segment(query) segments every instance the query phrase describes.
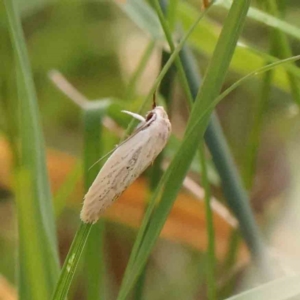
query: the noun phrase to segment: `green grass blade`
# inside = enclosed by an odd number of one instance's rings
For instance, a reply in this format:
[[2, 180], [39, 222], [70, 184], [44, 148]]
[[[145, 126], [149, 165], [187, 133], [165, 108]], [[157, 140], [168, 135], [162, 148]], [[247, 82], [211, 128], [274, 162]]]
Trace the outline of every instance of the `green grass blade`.
[[134, 300], [140, 300], [144, 299], [144, 293], [146, 282], [147, 270], [147, 266], [145, 266], [137, 281], [134, 293]]
[[[171, 66], [165, 76], [161, 82], [160, 87], [160, 93], [164, 99], [167, 106], [169, 108], [171, 107], [172, 99], [172, 90], [173, 84], [175, 77], [175, 68]], [[161, 178], [163, 174], [162, 164], [165, 156], [165, 150], [163, 150], [155, 160], [150, 170], [149, 175], [149, 188], [152, 193], [158, 185]], [[143, 270], [136, 284], [134, 295], [135, 295], [134, 299], [136, 300], [143, 299], [144, 295], [143, 295], [145, 287], [147, 270], [147, 264]], [[165, 65], [170, 57], [170, 54], [162, 50], [162, 54], [161, 63], [162, 67]]]
[[272, 63], [258, 69], [248, 74], [237, 81], [219, 95], [208, 107], [201, 111], [199, 118], [196, 122], [191, 128], [192, 131], [202, 122], [206, 115], [208, 115], [214, 108], [217, 104], [233, 91], [241, 85], [247, 82], [247, 80], [253, 79], [256, 75], [262, 74], [266, 72], [284, 64], [292, 62], [298, 60], [300, 60], [300, 55], [298, 55], [285, 59], [276, 61], [275, 63]]
[[206, 114], [210, 111], [221, 101], [234, 90], [240, 86], [241, 85], [254, 78], [254, 77], [274, 69], [281, 66], [282, 65], [287, 64], [291, 62], [296, 61], [300, 59], [300, 55], [298, 55], [286, 59], [280, 60], [276, 60], [275, 62], [262, 67], [248, 74], [237, 81], [219, 95], [207, 108], [203, 110], [199, 116], [199, 119], [192, 129], [194, 129], [196, 125], [199, 125], [202, 121]]
[[[194, 25], [188, 33], [182, 40], [179, 45], [180, 49], [178, 48], [176, 48], [175, 52], [171, 55], [170, 59], [166, 65], [163, 69], [162, 73], [159, 75], [159, 79], [161, 80], [174, 60], [176, 55], [178, 55], [179, 52], [189, 35], [193, 30], [195, 28], [196, 24], [194, 24]], [[135, 248], [133, 251], [133, 253], [137, 253], [140, 244], [135, 242]], [[274, 64], [273, 65], [272, 67], [282, 64], [284, 62], [278, 62]], [[146, 227], [142, 229], [144, 230], [140, 230], [139, 233], [140, 235], [140, 232], [145, 232]], [[148, 215], [149, 216], [146, 215], [145, 219], [149, 220], [150, 216]], [[147, 211], [148, 214], [148, 212], [153, 210], [153, 207]], [[139, 236], [141, 242], [143, 236]], [[292, 60], [290, 59], [286, 60], [284, 61], [286, 62]], [[147, 225], [147, 221], [146, 223], [142, 223], [146, 226]], [[198, 21], [202, 18], [200, 16]], [[202, 113], [201, 115], [201, 119], [203, 117]], [[158, 198], [154, 196], [153, 199]], [[199, 125], [197, 122], [195, 125]], [[132, 260], [132, 256], [134, 258], [133, 254], [131, 257]], [[267, 67], [271, 68], [270, 66]], [[254, 76], [254, 74], [251, 75]], [[163, 177], [166, 178], [166, 176]], [[155, 203], [153, 202], [152, 202], [153, 204]]]
[[[210, 58], [219, 35], [220, 26], [208, 18], [204, 18], [189, 40], [189, 42], [196, 51]], [[234, 56], [230, 65], [230, 70], [244, 75], [264, 65], [266, 58], [266, 53], [252, 49], [252, 47], [245, 45], [244, 40], [236, 49]], [[197, 18], [198, 14], [194, 7], [186, 2], [180, 2], [178, 13], [180, 19], [185, 29], [189, 28], [196, 18]], [[284, 68], [280, 68], [275, 71], [273, 85], [283, 90], [288, 91], [289, 89], [289, 83]]]
[[[300, 59], [300, 55], [297, 55], [286, 59], [278, 60], [275, 62], [262, 67], [248, 74], [237, 81], [219, 95], [213, 102], [210, 106], [210, 108], [214, 107], [216, 105], [229, 94], [235, 89], [248, 80], [258, 75], [273, 69], [284, 64], [299, 60]], [[208, 111], [208, 107], [206, 110]]]
[[18, 75], [20, 111], [19, 118], [20, 127], [19, 132], [21, 142], [20, 153], [20, 164], [17, 171], [17, 202], [19, 229], [20, 237], [19, 252], [20, 276], [19, 280], [20, 288], [19, 294], [21, 299], [49, 299], [52, 293], [58, 274], [59, 266], [53, 209], [46, 167], [44, 148], [44, 143], [42, 135], [37, 103], [37, 99], [25, 42], [18, 10], [14, 0], [6, 0], [5, 5], [8, 18], [12, 41], [16, 56], [16, 60], [19, 72]]
[[[167, 22], [164, 15], [159, 2], [155, 0], [152, 0], [153, 4], [158, 16], [162, 26], [171, 51], [174, 52], [175, 50], [175, 45], [173, 41], [172, 34], [170, 30]], [[175, 62], [176, 67], [177, 67], [181, 82], [187, 97], [189, 105], [191, 106], [193, 102], [193, 99], [191, 91], [190, 92], [188, 81], [184, 71], [183, 66], [181, 62], [180, 57], [176, 57]], [[161, 1], [162, 5], [165, 1]]]
[[55, 289], [53, 297], [49, 299], [58, 300], [65, 300], [67, 294], [69, 289], [79, 261], [90, 232], [93, 225], [91, 224], [85, 224], [81, 222], [79, 229], [78, 229], [64, 263], [59, 279]]
[[[190, 42], [197, 51], [210, 57], [216, 43], [219, 34], [220, 28], [216, 23], [208, 18], [205, 18], [195, 32], [191, 37]], [[240, 46], [236, 48], [235, 54], [229, 69], [242, 74], [246, 74], [263, 65], [265, 60], [265, 54], [260, 51], [254, 51], [249, 47]], [[157, 16], [152, 12], [147, 15], [152, 18], [150, 22], [156, 24], [155, 26], [149, 26], [151, 30], [144, 24], [145, 20], [141, 17], [132, 17], [132, 14], [138, 14], [139, 10], [139, 6], [147, 6], [142, 9], [145, 10], [152, 10], [146, 3], [141, 1], [137, 4], [136, 1], [127, 1], [123, 4], [118, 4], [128, 16], [141, 28], [145, 31], [150, 33], [153, 38], [161, 39], [162, 35], [161, 26], [157, 25], [158, 23]], [[178, 2], [177, 15], [183, 24], [185, 29], [188, 29], [194, 22], [198, 15], [198, 13], [191, 4], [184, 2]], [[288, 82], [284, 70], [279, 69], [275, 72], [273, 84], [284, 90], [288, 90]], [[290, 29], [290, 23], [282, 24], [280, 19], [267, 15], [271, 18], [273, 27], [279, 29], [283, 26], [285, 26], [287, 33], [292, 29], [296, 33], [300, 36], [299, 29], [293, 25]], [[259, 20], [266, 20], [266, 25], [270, 24], [269, 23], [268, 19], [258, 17]], [[250, 12], [256, 9], [250, 8]], [[224, 3], [219, 1], [216, 4]], [[155, 28], [155, 34], [152, 32]], [[132, 9], [135, 13], [131, 12]], [[250, 14], [249, 17], [253, 17]]]
[[[206, 10], [205, 12], [201, 13], [195, 22], [190, 28], [180, 42], [161, 71], [148, 95], [145, 99], [144, 103], [141, 105], [141, 110], [145, 104], [148, 103], [157, 87], [164, 77], [172, 65], [178, 54], [179, 54], [187, 40], [207, 12]], [[155, 206], [155, 197], [154, 195], [148, 206], [139, 231], [133, 247], [127, 267], [124, 274], [122, 284], [126, 281], [127, 276], [128, 276], [135, 259], [137, 253], [141, 243], [148, 224], [148, 222], [153, 211]], [[131, 129], [133, 123], [130, 123], [127, 129], [128, 133]], [[159, 185], [161, 186], [164, 181], [165, 176], [164, 175]], [[159, 188], [156, 189], [158, 192]]]
[[[209, 122], [207, 130], [205, 134], [205, 139], [210, 151], [219, 174], [222, 180], [224, 193], [231, 208], [235, 212], [240, 224], [241, 229], [252, 255], [263, 266], [263, 269], [268, 269], [265, 263], [267, 255], [257, 226], [250, 207], [248, 198], [243, 186], [239, 175], [236, 169], [227, 144], [216, 116], [213, 116], [212, 120]], [[187, 63], [185, 66], [185, 71], [187, 75], [191, 93], [195, 96], [199, 87], [199, 83], [200, 79], [197, 71], [193, 70], [191, 62], [187, 59], [183, 59]], [[158, 10], [158, 14], [163, 28], [166, 33], [167, 39], [170, 44], [170, 48], [174, 49], [166, 24]], [[181, 66], [178, 70], [185, 90], [187, 90], [186, 77], [183, 73], [183, 69]], [[201, 89], [195, 100], [197, 103], [197, 98], [201, 96]], [[181, 56], [183, 58], [187, 56], [184, 51]], [[191, 101], [189, 93], [187, 93], [190, 103]], [[202, 108], [207, 104], [203, 103]]]
[[180, 148], [168, 169], [165, 173], [159, 186], [153, 196], [154, 200], [158, 195], [162, 187], [162, 183], [165, 183], [161, 195], [161, 200], [151, 219], [139, 250], [132, 254], [135, 258], [134, 264], [129, 266], [131, 270], [127, 270], [127, 276], [125, 276], [118, 296], [118, 300], [125, 299], [152, 250], [171, 209], [188, 169], [194, 155], [199, 145], [200, 140], [204, 133], [208, 120], [209, 114], [205, 120], [196, 126], [199, 116], [199, 112], [203, 105], [209, 105], [218, 94], [220, 90], [232, 57], [240, 32], [245, 20], [246, 14], [251, 1], [240, 1], [235, 1], [227, 17], [219, 40], [213, 55], [213, 59], [207, 72], [202, 86], [200, 95], [194, 105], [188, 123], [185, 136]]
[[[85, 252], [85, 265], [86, 283], [87, 299], [92, 300], [99, 300], [104, 298], [104, 274], [105, 272], [103, 244], [104, 234], [104, 220], [99, 220], [99, 222], [93, 226], [93, 228], [90, 233], [90, 236], [87, 242]], [[86, 192], [95, 179], [100, 169], [100, 164], [96, 165], [90, 169], [90, 168], [103, 154], [103, 150], [101, 146], [101, 126], [100, 126], [104, 112], [106, 107], [101, 106], [99, 107], [94, 106], [83, 111], [84, 135], [84, 174], [85, 190]]]
[[[209, 200], [210, 202], [210, 194], [208, 182], [207, 178], [207, 174], [205, 158], [204, 153], [204, 148], [200, 147], [199, 151], [200, 153], [204, 187], [205, 187], [206, 212], [208, 233], [209, 244], [208, 253], [207, 276], [208, 282], [207, 284], [208, 288], [208, 295], [209, 299], [216, 299], [216, 290], [214, 274], [215, 272], [215, 261], [214, 238], [214, 233], [212, 221], [212, 215]], [[199, 86], [200, 81], [200, 77], [190, 76], [188, 75], [194, 74], [198, 74], [197, 70], [195, 70], [195, 63], [191, 60], [191, 56], [189, 55], [187, 47], [184, 47], [181, 53], [180, 58], [177, 58], [175, 62], [179, 73], [180, 79], [184, 89], [187, 96], [190, 107], [192, 106], [193, 98], [193, 90], [190, 90], [190, 85]], [[170, 47], [173, 52], [175, 51], [175, 46], [171, 36], [171, 32], [157, 1], [154, 1], [154, 6], [158, 15], [163, 28]], [[162, 9], [166, 10], [166, 5], [165, 1], [160, 1]], [[196, 79], [197, 83], [191, 81]]]

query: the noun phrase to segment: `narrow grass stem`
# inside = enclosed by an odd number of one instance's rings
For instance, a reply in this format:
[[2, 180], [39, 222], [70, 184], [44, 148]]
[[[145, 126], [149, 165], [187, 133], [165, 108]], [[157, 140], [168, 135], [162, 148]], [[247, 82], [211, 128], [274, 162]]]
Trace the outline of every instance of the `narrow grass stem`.
[[[191, 131], [195, 129], [195, 127], [201, 123], [207, 114], [221, 101], [228, 95], [237, 88], [249, 80], [260, 74], [262, 74], [279, 66], [283, 64], [289, 63], [293, 61], [300, 60], [300, 55], [298, 55], [285, 59], [276, 61], [275, 63], [272, 63], [262, 67], [250, 73], [238, 80], [228, 88], [224, 91], [210, 103], [208, 107], [201, 111], [199, 118], [196, 122], [191, 128]], [[190, 133], [187, 135], [189, 136], [192, 134]]]
[[[171, 52], [175, 52], [175, 45], [173, 41], [172, 35], [164, 15], [160, 4], [158, 0], [152, 0], [155, 9], [161, 23], [163, 29], [170, 48]], [[193, 102], [193, 98], [188, 82], [180, 57], [176, 56], [175, 60], [175, 64], [178, 70], [181, 82], [182, 85], [186, 94], [190, 107], [191, 107]]]
[[66, 258], [60, 275], [59, 280], [56, 286], [56, 289], [52, 298], [54, 300], [65, 300], [78, 264], [80, 258], [92, 227], [92, 224], [86, 224], [81, 222], [80, 226], [74, 238], [68, 254]]

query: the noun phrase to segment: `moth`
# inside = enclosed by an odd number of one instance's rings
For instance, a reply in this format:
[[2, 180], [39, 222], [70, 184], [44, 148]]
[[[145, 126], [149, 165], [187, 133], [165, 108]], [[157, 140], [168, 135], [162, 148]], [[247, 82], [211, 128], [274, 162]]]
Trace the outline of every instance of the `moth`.
[[115, 150], [105, 163], [91, 186], [85, 196], [82, 209], [80, 215], [81, 220], [85, 223], [96, 223], [103, 212], [125, 191], [128, 186], [136, 180], [147, 167], [151, 164], [166, 145], [171, 132], [171, 124], [167, 114], [162, 106], [156, 106], [155, 101], [152, 110], [147, 113], [145, 117], [128, 111], [122, 111], [141, 121], [135, 131], [122, 143]]

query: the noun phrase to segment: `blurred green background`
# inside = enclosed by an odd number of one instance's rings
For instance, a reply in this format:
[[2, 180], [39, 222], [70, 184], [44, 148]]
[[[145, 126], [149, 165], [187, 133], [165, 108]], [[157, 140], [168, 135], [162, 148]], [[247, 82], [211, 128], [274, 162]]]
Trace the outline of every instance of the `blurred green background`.
[[[157, 38], [145, 69], [132, 88], [130, 84], [143, 53], [151, 41], [151, 34], [122, 8], [122, 1], [75, 1], [19, 0], [19, 7], [38, 98], [43, 132], [47, 149], [57, 150], [50, 154], [51, 167], [50, 174], [57, 215], [57, 228], [61, 261], [64, 259], [79, 222], [78, 215], [80, 210], [83, 193], [82, 181], [76, 181], [81, 175], [81, 164], [83, 143], [82, 114], [80, 109], [50, 81], [49, 72], [55, 70], [61, 72], [74, 87], [90, 100], [112, 101], [106, 113], [115, 122], [119, 136], [112, 132], [112, 127], [104, 128], [100, 143], [105, 154], [116, 145], [130, 119], [119, 112], [123, 109], [136, 111], [152, 85], [160, 69], [162, 50], [167, 48], [164, 40]], [[299, 271], [299, 259], [300, 241], [298, 232], [299, 220], [299, 145], [299, 104], [291, 92], [285, 69], [280, 66], [272, 75], [272, 85], [261, 108], [263, 74], [248, 81], [228, 96], [217, 108], [223, 129], [238, 167], [251, 196], [252, 206], [263, 229], [277, 264], [283, 264], [288, 273]], [[12, 169], [10, 161], [13, 150], [6, 141], [17, 143], [16, 127], [18, 114], [23, 113], [17, 109], [17, 85], [14, 58], [4, 4], [0, 2], [0, 99], [1, 105], [0, 182], [0, 275], [16, 289], [17, 232]], [[194, 248], [191, 242], [179, 240], [169, 232], [166, 239], [160, 240], [148, 264], [146, 282], [143, 299], [206, 299], [203, 269], [204, 251]], [[237, 48], [224, 89], [243, 76], [268, 62], [263, 54], [272, 53], [275, 57], [283, 58], [272, 39], [272, 30], [263, 23], [249, 17], [240, 41], [248, 46]], [[107, 263], [106, 290], [106, 299], [115, 299], [136, 232], [132, 225], [107, 216], [105, 223], [105, 259]], [[197, 67], [200, 74], [204, 74], [227, 10], [218, 5], [200, 24], [190, 40], [190, 45], [197, 59]], [[222, 269], [225, 260], [224, 255], [218, 261], [218, 274], [220, 295], [228, 296], [239, 290], [251, 287], [253, 283], [248, 272], [248, 263], [245, 254], [226, 269]], [[172, 100], [170, 112], [174, 135], [181, 139], [189, 112], [179, 81], [176, 77], [172, 84]], [[177, 17], [186, 30], [201, 11], [201, 1], [179, 1]], [[300, 36], [300, 2], [295, 1], [281, 1], [281, 17], [296, 28]], [[72, 289], [71, 299], [85, 299], [85, 280], [84, 269], [82, 265]], [[249, 165], [249, 146], [253, 142], [253, 127], [260, 113], [263, 119], [254, 137], [259, 143], [257, 147], [257, 163]], [[222, 201], [222, 196], [218, 176], [210, 162], [209, 169], [214, 195]], [[294, 37], [287, 37], [294, 56], [300, 52], [300, 41]], [[216, 247], [227, 248], [222, 244], [222, 225], [216, 227]], [[10, 289], [0, 282], [0, 300], [15, 299], [4, 295]], [[167, 159], [171, 158], [177, 146], [175, 141], [167, 147]], [[253, 1], [253, 6], [263, 10], [266, 8], [259, 1]], [[197, 168], [190, 174], [197, 182], [199, 173]], [[255, 168], [255, 176], [249, 180], [249, 170]], [[78, 192], [75, 196], [72, 192], [75, 185]], [[203, 228], [200, 232], [204, 238], [206, 233]], [[150, 102], [146, 110], [150, 109]]]

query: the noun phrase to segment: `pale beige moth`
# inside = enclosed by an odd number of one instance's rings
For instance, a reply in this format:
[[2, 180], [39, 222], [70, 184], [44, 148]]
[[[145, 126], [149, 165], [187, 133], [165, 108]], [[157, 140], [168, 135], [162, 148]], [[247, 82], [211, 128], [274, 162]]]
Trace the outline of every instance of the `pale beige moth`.
[[124, 112], [141, 121], [141, 122], [132, 135], [119, 145], [105, 163], [91, 186], [85, 196], [80, 216], [83, 223], [95, 223], [108, 206], [122, 194], [130, 184], [134, 182], [141, 174], [155, 159], [165, 146], [171, 133], [171, 125], [168, 116], [163, 107], [154, 105], [153, 109], [147, 113], [145, 118], [137, 114], [131, 112], [125, 111]]

